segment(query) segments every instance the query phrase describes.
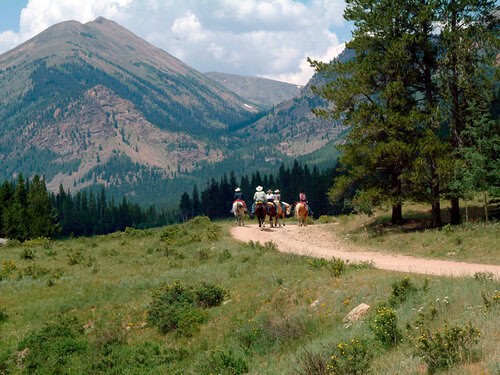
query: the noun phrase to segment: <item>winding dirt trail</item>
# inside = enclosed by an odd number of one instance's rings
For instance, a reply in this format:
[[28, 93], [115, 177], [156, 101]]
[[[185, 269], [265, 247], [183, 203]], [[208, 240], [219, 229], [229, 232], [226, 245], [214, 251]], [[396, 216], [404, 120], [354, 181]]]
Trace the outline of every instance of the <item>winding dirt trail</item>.
[[240, 241], [247, 242], [251, 241], [263, 243], [271, 241], [277, 245], [279, 251], [328, 259], [334, 257], [356, 262], [372, 262], [376, 268], [388, 270], [422, 274], [452, 276], [472, 276], [477, 272], [488, 272], [493, 274], [496, 279], [500, 279], [500, 266], [471, 263], [419, 258], [403, 255], [397, 255], [372, 251], [367, 251], [348, 244], [335, 235], [334, 223], [330, 224], [316, 224], [305, 227], [299, 227], [294, 224], [288, 224], [284, 227], [271, 228], [267, 227], [263, 230], [259, 229], [256, 223], [240, 227], [233, 227], [230, 232], [234, 238]]

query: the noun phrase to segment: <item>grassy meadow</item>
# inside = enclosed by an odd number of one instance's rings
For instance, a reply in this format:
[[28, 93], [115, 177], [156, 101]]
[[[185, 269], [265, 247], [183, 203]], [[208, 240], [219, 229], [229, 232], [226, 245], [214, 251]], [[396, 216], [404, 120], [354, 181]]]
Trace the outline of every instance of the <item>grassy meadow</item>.
[[[487, 274], [478, 274], [472, 278], [429, 277], [377, 270], [365, 264], [351, 264], [338, 260], [324, 260], [279, 253], [273, 244], [239, 243], [230, 238], [229, 232], [232, 222], [210, 222], [207, 218], [199, 217], [186, 223], [152, 230], [128, 230], [110, 235], [54, 241], [41, 239], [0, 247], [0, 374], [368, 374], [422, 374], [438, 372], [446, 374], [498, 374], [500, 370], [500, 282]], [[460, 236], [465, 249], [469, 226], [449, 232], [412, 233], [407, 242], [421, 242], [415, 236]], [[370, 305], [367, 315], [355, 322], [343, 322], [344, 317], [361, 302]], [[498, 224], [490, 224], [475, 232], [477, 243], [488, 243], [492, 232], [498, 240]], [[357, 233], [364, 224], [354, 223], [354, 218], [343, 218], [340, 225], [347, 233]], [[402, 233], [385, 233], [386, 246], [396, 246]], [[499, 260], [486, 251], [482, 259]], [[378, 243], [376, 236], [365, 240]]]
[[[374, 216], [358, 215], [348, 215], [333, 219], [339, 224], [336, 230], [346, 241], [369, 250], [397, 253], [419, 257], [500, 265], [500, 222], [496, 220], [485, 222], [483, 218], [483, 208], [478, 206], [476, 201], [476, 206], [470, 207], [471, 215], [469, 222], [456, 226], [447, 225], [438, 229], [430, 228], [430, 216], [429, 207], [419, 204], [407, 204], [403, 213], [407, 221], [403, 226], [390, 226], [390, 212], [377, 212]], [[443, 202], [442, 216], [444, 224], [448, 221], [448, 203]], [[323, 221], [329, 221], [328, 217]]]

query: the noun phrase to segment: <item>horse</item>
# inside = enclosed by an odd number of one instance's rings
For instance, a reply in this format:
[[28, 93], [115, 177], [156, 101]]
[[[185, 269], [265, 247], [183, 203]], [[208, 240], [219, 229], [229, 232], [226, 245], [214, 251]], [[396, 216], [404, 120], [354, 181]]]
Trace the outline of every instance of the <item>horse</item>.
[[[285, 220], [286, 216], [289, 216], [291, 212], [291, 205], [285, 202], [277, 202], [278, 210], [277, 209], [277, 214], [275, 218], [275, 222], [274, 225], [275, 227], [279, 224], [280, 227], [282, 225], [285, 226]], [[278, 220], [281, 219], [281, 222]], [[284, 211], [283, 209], [284, 206]]]
[[235, 219], [235, 224], [239, 226], [244, 226], [244, 219], [246, 211], [246, 206], [245, 208], [244, 204], [240, 201], [237, 200], [233, 202], [232, 211], [234, 213]]
[[307, 226], [308, 209], [306, 204], [300, 202], [296, 204], [295, 209], [295, 216], [298, 220], [298, 226]]
[[265, 226], [265, 220], [267, 212], [265, 204], [261, 202], [257, 202], [255, 206], [255, 214], [258, 220], [259, 226], [262, 230]]
[[[276, 226], [275, 221], [276, 223], [276, 219], [277, 211], [276, 206], [271, 202], [267, 202], [267, 207], [268, 211], [267, 214], [269, 217], [269, 219], [270, 227]], [[274, 224], [273, 222], [274, 219]]]

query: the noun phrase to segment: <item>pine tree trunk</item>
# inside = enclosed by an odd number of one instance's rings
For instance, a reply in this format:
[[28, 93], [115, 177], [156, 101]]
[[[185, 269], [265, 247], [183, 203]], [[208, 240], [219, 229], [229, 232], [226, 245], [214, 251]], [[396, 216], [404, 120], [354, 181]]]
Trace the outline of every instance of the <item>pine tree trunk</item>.
[[450, 218], [450, 224], [453, 225], [459, 225], [460, 223], [460, 215], [459, 198], [457, 197], [452, 197], [451, 199]]
[[[391, 224], [396, 225], [400, 225], [404, 223], [402, 212], [402, 203], [397, 203], [392, 206]], [[401, 182], [399, 173], [394, 173], [392, 177], [392, 185], [395, 197], [401, 202], [402, 198], [401, 199], [402, 191]]]
[[391, 224], [396, 225], [400, 225], [404, 223], [402, 212], [402, 204], [396, 204], [398, 205], [393, 205], [392, 208]]
[[487, 205], [488, 201], [488, 193], [486, 192], [484, 192], [484, 206], [485, 216], [485, 220], [487, 223], [489, 219], [488, 216], [488, 209]]
[[441, 227], [442, 225], [441, 213], [440, 200], [440, 193], [439, 182], [435, 180], [432, 186], [432, 227]]

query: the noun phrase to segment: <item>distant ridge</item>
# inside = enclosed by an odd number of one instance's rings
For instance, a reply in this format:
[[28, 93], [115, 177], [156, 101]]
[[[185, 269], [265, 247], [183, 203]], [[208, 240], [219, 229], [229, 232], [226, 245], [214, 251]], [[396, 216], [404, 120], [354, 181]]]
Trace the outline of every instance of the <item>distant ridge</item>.
[[228, 89], [234, 92], [243, 98], [264, 108], [270, 109], [273, 106], [299, 95], [302, 86], [264, 78], [239, 75], [214, 72], [208, 72], [206, 75]]

